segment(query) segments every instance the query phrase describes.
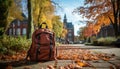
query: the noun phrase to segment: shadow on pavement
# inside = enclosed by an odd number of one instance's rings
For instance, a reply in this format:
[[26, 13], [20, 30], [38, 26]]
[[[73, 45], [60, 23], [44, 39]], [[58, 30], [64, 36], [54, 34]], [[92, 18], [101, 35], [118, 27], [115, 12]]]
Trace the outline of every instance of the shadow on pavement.
[[2, 61], [4, 62], [0, 61], [0, 69], [6, 69], [6, 67], [10, 66], [15, 67], [27, 65], [37, 64], [39, 62], [33, 62], [26, 60], [21, 60], [17, 61]]

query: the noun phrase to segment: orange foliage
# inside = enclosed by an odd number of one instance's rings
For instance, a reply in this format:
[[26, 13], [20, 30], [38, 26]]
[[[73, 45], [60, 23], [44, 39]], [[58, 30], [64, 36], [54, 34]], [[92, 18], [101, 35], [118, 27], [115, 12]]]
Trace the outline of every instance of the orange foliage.
[[97, 16], [96, 20], [97, 19], [96, 25], [97, 24], [101, 25], [99, 26], [105, 25], [109, 25], [110, 24], [110, 20], [107, 15], [108, 14], [103, 14], [105, 15]]
[[98, 25], [95, 24], [93, 29], [94, 33], [95, 34], [96, 34], [100, 31], [101, 27], [102, 26]]
[[95, 26], [91, 23], [88, 23], [87, 27], [84, 29], [83, 33], [85, 37], [89, 37], [93, 35], [94, 33], [93, 26]]
[[[117, 27], [115, 28], [120, 27], [116, 25], [118, 25], [117, 22], [120, 23], [120, 17], [116, 17], [120, 14], [118, 13], [119, 9], [119, 6], [118, 8], [119, 4], [119, 0], [114, 0], [116, 1], [112, 0], [85, 0], [84, 4], [87, 6], [81, 6], [74, 10], [74, 12], [77, 12], [81, 15], [86, 18], [95, 21], [93, 23], [98, 25], [96, 26], [95, 24], [94, 33], [97, 34], [98, 33], [101, 27], [101, 26], [106, 25], [108, 25], [112, 23], [113, 26], [113, 22]], [[86, 37], [90, 36], [92, 36], [86, 33], [85, 34]], [[90, 30], [88, 28], [87, 31], [84, 32], [87, 32]]]

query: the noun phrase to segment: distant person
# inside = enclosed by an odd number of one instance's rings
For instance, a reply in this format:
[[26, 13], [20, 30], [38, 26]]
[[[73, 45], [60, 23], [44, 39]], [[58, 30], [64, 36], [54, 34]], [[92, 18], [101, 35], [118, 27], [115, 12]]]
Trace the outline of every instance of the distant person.
[[69, 40], [67, 38], [66, 40], [66, 44], [69, 44]]

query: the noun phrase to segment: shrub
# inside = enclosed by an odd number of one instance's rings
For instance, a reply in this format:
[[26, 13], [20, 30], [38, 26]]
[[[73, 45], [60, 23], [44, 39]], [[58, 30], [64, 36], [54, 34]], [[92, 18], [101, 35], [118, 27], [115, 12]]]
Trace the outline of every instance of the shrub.
[[92, 42], [97, 40], [96, 36], [92, 36], [91, 39]]
[[92, 43], [86, 43], [88, 42], [84, 43], [86, 45], [92, 45]]
[[97, 41], [98, 45], [104, 45], [105, 42], [105, 38], [100, 38], [97, 40], [98, 42]]
[[30, 47], [31, 41], [32, 40], [28, 40], [24, 37], [19, 37], [21, 36], [17, 37], [4, 36], [1, 40], [0, 38], [0, 54], [13, 54], [20, 51], [26, 50]]
[[104, 45], [102, 46], [109, 45], [113, 45], [113, 42], [117, 40], [116, 39], [115, 37], [107, 37], [105, 38], [100, 38], [94, 41], [93, 40], [93, 45]]
[[98, 45], [98, 41], [96, 40], [94, 40], [92, 44], [94, 45]]
[[112, 37], [109, 37], [105, 38], [105, 43], [103, 44], [108, 45], [113, 45], [113, 42], [116, 41], [116, 38]]

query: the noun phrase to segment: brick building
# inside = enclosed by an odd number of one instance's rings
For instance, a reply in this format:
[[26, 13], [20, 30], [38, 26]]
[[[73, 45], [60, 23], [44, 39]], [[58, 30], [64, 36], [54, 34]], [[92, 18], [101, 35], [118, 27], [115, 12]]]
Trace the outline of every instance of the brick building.
[[23, 36], [27, 34], [27, 29], [28, 21], [24, 14], [22, 14], [24, 18], [23, 20], [16, 19], [11, 22], [7, 31], [6, 34], [11, 36], [15, 36], [22, 35]]
[[105, 26], [101, 27], [100, 31], [97, 35], [98, 38], [103, 37], [114, 37], [115, 36], [113, 26], [111, 25], [107, 25], [109, 26]]
[[63, 21], [65, 30], [66, 28], [67, 30], [67, 34], [65, 38], [66, 42], [69, 41], [71, 43], [75, 42], [74, 41], [74, 24], [73, 26], [72, 22], [67, 22], [67, 18], [65, 14], [64, 16], [64, 20]]

